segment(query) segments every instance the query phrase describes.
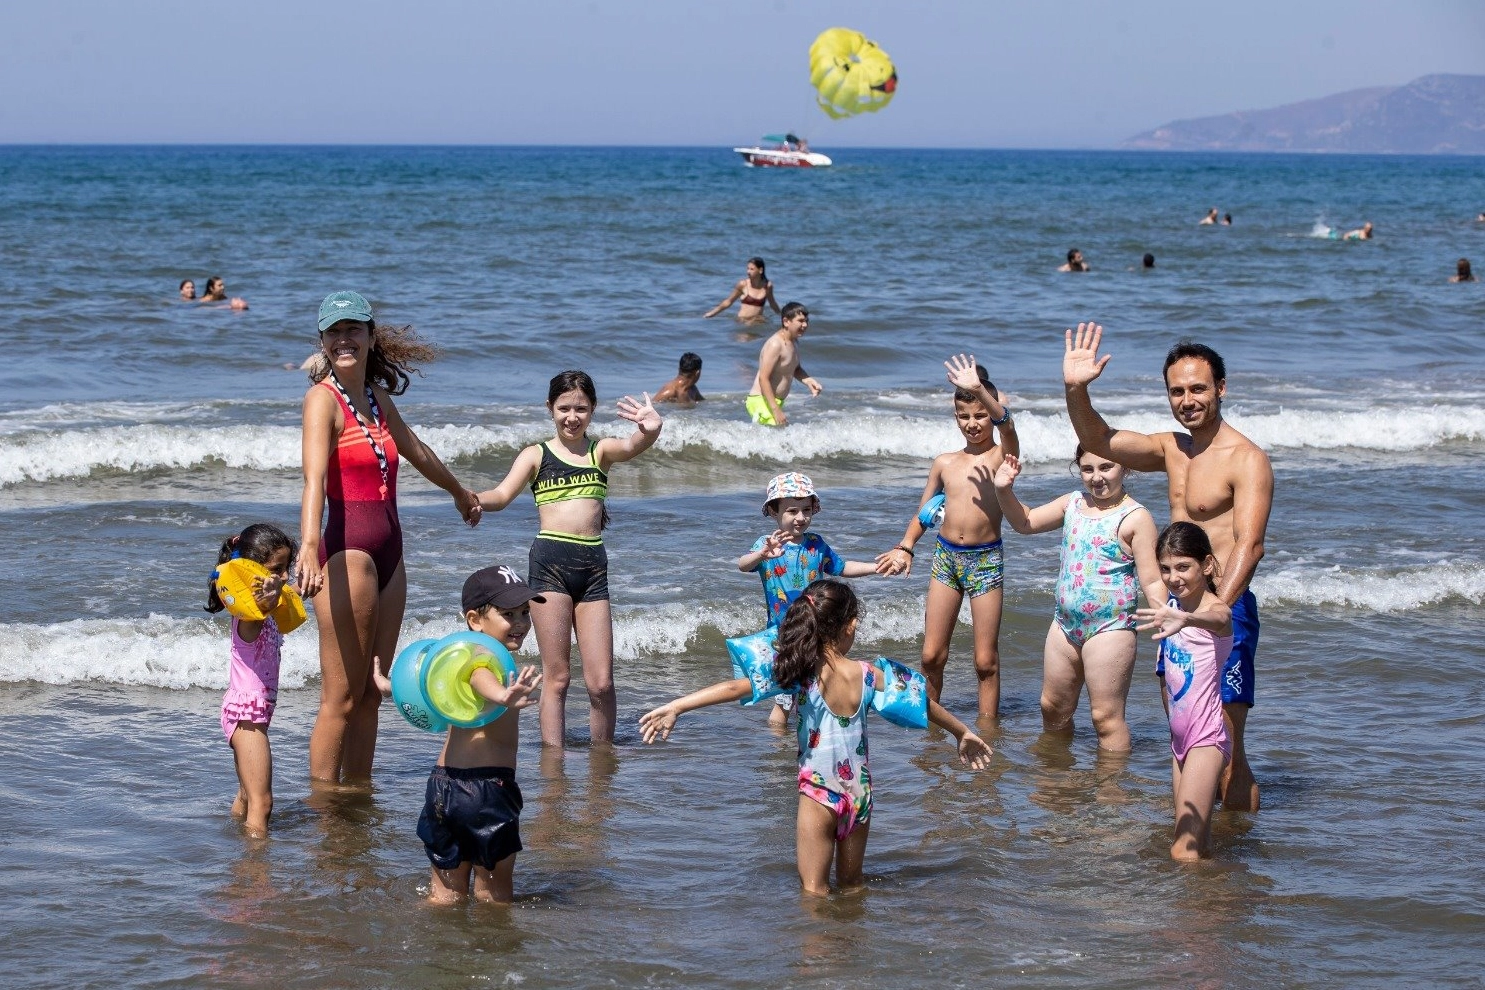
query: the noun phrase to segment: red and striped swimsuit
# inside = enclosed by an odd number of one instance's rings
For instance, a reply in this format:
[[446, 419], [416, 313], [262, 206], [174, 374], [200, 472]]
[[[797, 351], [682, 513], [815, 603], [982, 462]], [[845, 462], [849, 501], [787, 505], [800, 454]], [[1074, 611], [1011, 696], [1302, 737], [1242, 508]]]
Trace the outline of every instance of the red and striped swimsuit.
[[377, 571], [379, 591], [386, 587], [402, 560], [403, 541], [396, 506], [396, 477], [399, 460], [395, 443], [387, 428], [385, 417], [378, 408], [378, 419], [370, 428], [384, 451], [387, 462], [387, 484], [383, 493], [381, 465], [355, 413], [332, 382], [326, 380], [319, 383], [329, 390], [341, 407], [345, 422], [337, 444], [330, 452], [326, 474], [326, 492], [329, 510], [318, 558], [322, 567], [335, 553], [352, 549], [364, 551], [370, 556]]

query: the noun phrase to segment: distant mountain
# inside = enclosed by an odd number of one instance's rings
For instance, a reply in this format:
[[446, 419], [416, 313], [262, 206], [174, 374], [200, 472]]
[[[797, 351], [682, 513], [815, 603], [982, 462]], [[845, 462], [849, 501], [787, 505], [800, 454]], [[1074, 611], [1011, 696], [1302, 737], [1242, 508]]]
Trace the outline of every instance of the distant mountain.
[[1196, 150], [1485, 155], [1485, 75], [1426, 75], [1404, 86], [1361, 89], [1265, 110], [1243, 111], [1217, 116], [1173, 122], [1127, 139], [1121, 147], [1136, 149], [1192, 151]]

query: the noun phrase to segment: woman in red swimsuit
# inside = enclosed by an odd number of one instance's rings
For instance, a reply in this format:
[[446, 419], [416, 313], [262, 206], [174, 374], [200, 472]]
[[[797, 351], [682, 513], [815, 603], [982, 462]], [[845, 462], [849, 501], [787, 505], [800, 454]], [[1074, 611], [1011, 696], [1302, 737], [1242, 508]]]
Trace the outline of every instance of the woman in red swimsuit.
[[747, 261], [747, 277], [737, 282], [728, 296], [720, 303], [704, 314], [704, 318], [709, 318], [726, 310], [735, 302], [740, 301], [738, 320], [747, 323], [760, 323], [764, 321], [764, 305], [770, 306], [776, 314], [780, 312], [780, 307], [774, 296], [773, 284], [766, 279], [766, 266], [763, 257], [753, 257]]
[[[372, 767], [381, 695], [370, 675], [374, 656], [389, 664], [395, 652], [406, 599], [406, 578], [402, 560], [402, 536], [396, 508], [396, 482], [399, 459], [405, 459], [427, 479], [450, 494], [466, 522], [476, 526], [482, 513], [477, 499], [402, 420], [390, 397], [405, 392], [412, 363], [432, 359], [435, 351], [406, 327], [376, 328], [368, 302], [356, 292], [341, 291], [327, 296], [319, 310], [320, 343], [326, 358], [309, 372], [314, 383], [304, 398], [302, 456], [304, 480], [297, 579], [303, 596], [312, 598], [320, 638], [321, 702], [310, 740], [310, 775], [315, 781], [368, 781]], [[328, 501], [329, 511], [321, 537], [321, 521]]]

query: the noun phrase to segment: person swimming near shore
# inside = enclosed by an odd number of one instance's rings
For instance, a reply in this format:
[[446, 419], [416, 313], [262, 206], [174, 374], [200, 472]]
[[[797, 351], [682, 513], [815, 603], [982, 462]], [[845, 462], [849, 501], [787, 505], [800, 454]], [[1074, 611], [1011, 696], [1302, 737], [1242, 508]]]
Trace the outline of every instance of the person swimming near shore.
[[1373, 223], [1367, 220], [1362, 227], [1345, 232], [1341, 239], [1345, 240], [1368, 240], [1373, 238]]
[[702, 369], [702, 358], [693, 352], [685, 352], [679, 358], [677, 375], [658, 390], [651, 400], [656, 403], [666, 402], [681, 405], [692, 405], [705, 399], [697, 387]]
[[1087, 272], [1091, 270], [1079, 249], [1073, 248], [1067, 252], [1066, 263], [1058, 268], [1058, 272]]
[[1226, 226], [1232, 226], [1232, 217], [1231, 213], [1225, 213], [1221, 221], [1221, 225]]
[[1218, 223], [1219, 211], [1217, 207], [1212, 207], [1206, 216], [1199, 221], [1197, 225], [1215, 225]]
[[189, 278], [181, 281], [178, 292], [180, 301], [197, 301], [196, 293], [194, 281]]
[[201, 303], [222, 302], [227, 302], [232, 310], [246, 310], [250, 307], [244, 298], [238, 297], [228, 297], [225, 290], [224, 280], [219, 275], [208, 278], [205, 290], [200, 299]]
[[1449, 283], [1461, 283], [1477, 281], [1477, 278], [1473, 275], [1470, 262], [1467, 258], [1460, 258], [1457, 263], [1456, 268], [1456, 274], [1449, 279]]
[[1155, 256], [1151, 253], [1144, 253], [1142, 260], [1142, 270], [1150, 270], [1155, 268]]

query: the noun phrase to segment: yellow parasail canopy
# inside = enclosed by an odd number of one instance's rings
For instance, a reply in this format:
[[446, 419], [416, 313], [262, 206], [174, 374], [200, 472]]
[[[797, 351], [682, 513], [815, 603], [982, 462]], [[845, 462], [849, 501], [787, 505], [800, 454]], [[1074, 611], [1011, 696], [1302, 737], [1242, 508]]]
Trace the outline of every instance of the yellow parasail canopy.
[[817, 90], [817, 101], [822, 110], [836, 120], [863, 112], [875, 112], [888, 104], [897, 90], [897, 73], [888, 55], [872, 41], [857, 31], [838, 27], [825, 30], [814, 41], [810, 49], [811, 83]]

